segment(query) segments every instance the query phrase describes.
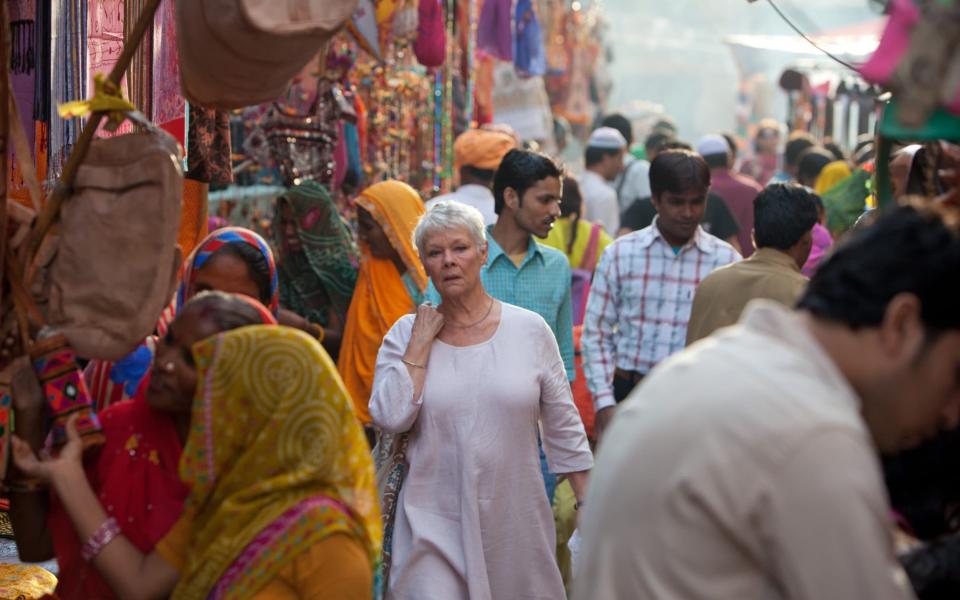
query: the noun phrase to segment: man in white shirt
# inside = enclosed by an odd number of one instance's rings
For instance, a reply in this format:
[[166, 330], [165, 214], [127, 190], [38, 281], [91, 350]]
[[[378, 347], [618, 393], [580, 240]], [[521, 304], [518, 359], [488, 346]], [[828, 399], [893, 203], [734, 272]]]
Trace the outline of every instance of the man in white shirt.
[[494, 196], [491, 189], [495, 173], [506, 153], [517, 147], [516, 140], [506, 132], [493, 129], [471, 129], [458, 136], [454, 144], [454, 160], [459, 176], [459, 186], [455, 192], [436, 197], [426, 202], [427, 211], [436, 203], [443, 201], [456, 201], [472, 206], [480, 211], [487, 226], [497, 223]]
[[603, 126], [617, 129], [625, 139], [627, 144], [623, 171], [609, 184], [617, 193], [621, 215], [637, 200], [641, 198], [649, 198], [651, 194], [649, 175], [650, 163], [646, 160], [638, 159], [630, 153], [630, 149], [633, 145], [634, 136], [631, 122], [623, 114], [615, 113], [604, 118], [602, 122]]
[[902, 206], [852, 236], [816, 273], [795, 311], [761, 299], [751, 305], [741, 323], [700, 342], [657, 367], [624, 402], [602, 445], [583, 516], [584, 545], [573, 597], [578, 600], [649, 599], [785, 599], [905, 600], [913, 597], [893, 549], [893, 524], [876, 452], [893, 453], [957, 426], [960, 409], [960, 295], [960, 232], [938, 213]]
[[584, 219], [593, 223], [600, 223], [609, 235], [616, 236], [619, 229], [620, 217], [620, 209], [616, 191], [609, 186], [608, 182], [613, 181], [623, 170], [627, 143], [621, 132], [609, 127], [601, 127], [593, 131], [588, 141], [585, 156], [586, 169], [580, 179], [580, 188], [585, 207]]

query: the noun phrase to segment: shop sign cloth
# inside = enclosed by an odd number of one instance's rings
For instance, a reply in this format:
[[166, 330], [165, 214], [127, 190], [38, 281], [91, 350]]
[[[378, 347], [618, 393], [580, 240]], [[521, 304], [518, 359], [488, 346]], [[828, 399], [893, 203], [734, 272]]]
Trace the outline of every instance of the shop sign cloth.
[[357, 0], [177, 0], [177, 34], [182, 90], [189, 101], [211, 108], [232, 109], [273, 101], [282, 96], [290, 81], [326, 44], [329, 40], [353, 15], [357, 7]]
[[78, 355], [90, 359], [118, 360], [128, 355], [152, 332], [159, 316], [174, 293], [180, 258], [176, 245], [180, 219], [183, 179], [179, 147], [173, 137], [152, 126], [144, 132], [93, 141], [79, 169], [71, 193], [62, 207], [59, 246], [50, 271], [48, 323], [65, 336]]

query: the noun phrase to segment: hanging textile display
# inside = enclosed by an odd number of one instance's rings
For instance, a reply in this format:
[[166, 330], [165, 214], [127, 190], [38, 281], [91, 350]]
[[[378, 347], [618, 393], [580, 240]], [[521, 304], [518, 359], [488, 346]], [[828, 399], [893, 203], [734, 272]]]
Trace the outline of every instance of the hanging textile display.
[[[51, 99], [54, 106], [87, 97], [86, 75], [87, 71], [87, 0], [53, 0], [51, 19]], [[59, 176], [70, 153], [79, 136], [82, 124], [80, 119], [63, 119], [53, 111], [50, 116], [47, 175], [50, 179]]]
[[[86, 85], [89, 90], [95, 89], [94, 79], [98, 75], [106, 76], [116, 63], [123, 49], [124, 33], [124, 0], [88, 0]], [[121, 126], [112, 132], [102, 128], [97, 135], [104, 137], [131, 132], [133, 128], [129, 121], [125, 121]]]
[[186, 103], [181, 93], [179, 67], [176, 40], [176, 20], [174, 0], [163, 0], [155, 16], [153, 32], [152, 83], [151, 120], [169, 133], [183, 145], [185, 145]]
[[[153, 41], [152, 36], [148, 36], [142, 41], [133, 57], [125, 78], [126, 84], [127, 96], [136, 108], [145, 115], [152, 115], [153, 59]], [[146, 0], [123, 0], [123, 37], [125, 41], [129, 39], [138, 16], [142, 13]]]
[[[8, 3], [11, 37], [10, 81], [20, 114], [20, 120], [27, 138], [27, 144], [31, 150], [35, 151], [36, 139], [36, 129], [33, 116], [33, 110], [37, 70], [38, 51], [36, 13], [37, 9], [35, 0], [19, 0]], [[11, 145], [9, 152], [7, 187], [7, 196], [29, 206], [31, 202], [15, 151]]]

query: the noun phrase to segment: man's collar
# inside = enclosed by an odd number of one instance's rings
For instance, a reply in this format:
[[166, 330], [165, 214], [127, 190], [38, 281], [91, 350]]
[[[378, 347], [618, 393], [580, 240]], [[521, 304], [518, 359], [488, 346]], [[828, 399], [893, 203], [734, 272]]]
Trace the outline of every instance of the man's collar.
[[[506, 260], [513, 262], [495, 239], [492, 233], [495, 225], [489, 225], [487, 229], [488, 255], [487, 265], [492, 265], [499, 256], [504, 256]], [[542, 250], [540, 246], [532, 235], [528, 235], [529, 240], [527, 251], [527, 255], [521, 266], [530, 260], [534, 257], [539, 257], [542, 261]]]
[[790, 256], [784, 252], [770, 247], [759, 248], [748, 260], [756, 262], [762, 262], [787, 268], [800, 274], [800, 269], [793, 257]]
[[[685, 243], [681, 248], [685, 249], [695, 245], [700, 251], [708, 254], [712, 254], [715, 248], [707, 238], [706, 232], [698, 225], [692, 238]], [[648, 247], [657, 239], [661, 239], [666, 246], [673, 248], [663, 236], [658, 226], [659, 216], [655, 216], [651, 225], [652, 233], [640, 243], [642, 247]]]

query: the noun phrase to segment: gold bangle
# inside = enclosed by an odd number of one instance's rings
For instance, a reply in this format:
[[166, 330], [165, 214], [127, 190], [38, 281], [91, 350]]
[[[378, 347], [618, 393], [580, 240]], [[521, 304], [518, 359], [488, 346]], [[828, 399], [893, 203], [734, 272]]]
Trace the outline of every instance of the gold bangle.
[[417, 364], [402, 358], [402, 362], [407, 365], [411, 367], [421, 369], [425, 369], [426, 365]]
[[314, 335], [318, 342], [322, 343], [325, 337], [325, 329], [321, 325], [313, 323], [309, 323], [311, 329]]

